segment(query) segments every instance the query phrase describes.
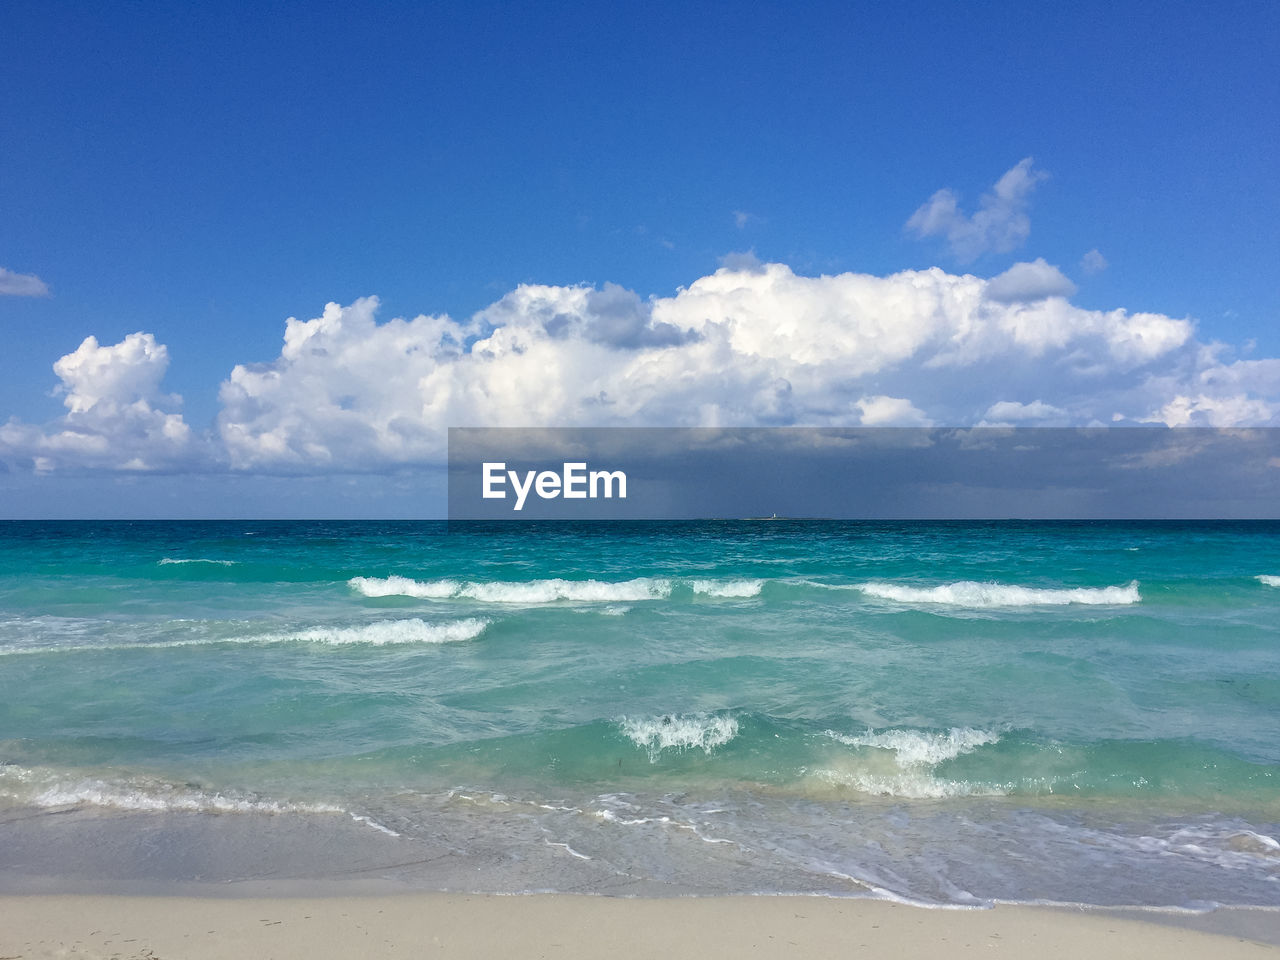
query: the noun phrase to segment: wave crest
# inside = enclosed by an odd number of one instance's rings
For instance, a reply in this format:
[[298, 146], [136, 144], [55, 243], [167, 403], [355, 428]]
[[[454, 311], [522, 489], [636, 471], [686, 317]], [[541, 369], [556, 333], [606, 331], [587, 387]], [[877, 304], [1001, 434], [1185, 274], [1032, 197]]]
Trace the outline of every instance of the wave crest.
[[981, 746], [993, 744], [1000, 740], [1000, 733], [967, 727], [954, 727], [942, 733], [908, 729], [892, 729], [877, 734], [871, 731], [859, 736], [850, 736], [827, 730], [826, 735], [840, 743], [856, 747], [869, 747], [893, 752], [895, 761], [900, 767], [932, 766], [970, 752]]
[[335, 645], [362, 644], [376, 645], [413, 644], [419, 643], [438, 644], [471, 640], [479, 636], [490, 624], [490, 620], [475, 618], [439, 623], [431, 623], [416, 618], [400, 620], [385, 620], [352, 627], [320, 627], [297, 631], [266, 635], [247, 639], [261, 642], [296, 641]]
[[866, 794], [916, 799], [1004, 795], [1009, 791], [1003, 786], [939, 777], [932, 771], [937, 765], [1000, 740], [1000, 733], [980, 729], [955, 727], [943, 732], [908, 729], [892, 729], [877, 733], [870, 730], [861, 735], [846, 735], [830, 730], [824, 732], [826, 736], [844, 745], [859, 748], [859, 753], [851, 757], [836, 757], [829, 766], [807, 772], [815, 778], [832, 786], [851, 788]]
[[561, 601], [592, 602], [626, 602], [665, 598], [671, 594], [671, 580], [650, 578], [636, 578], [628, 581], [612, 582], [592, 580], [574, 581], [557, 578], [519, 582], [466, 582], [448, 579], [421, 582], [397, 574], [385, 578], [355, 577], [348, 581], [350, 587], [367, 597], [407, 596], [425, 599], [468, 599], [483, 602], [523, 604], [537, 604]]
[[765, 582], [760, 579], [748, 579], [744, 578], [728, 580], [692, 580], [691, 586], [694, 593], [711, 597], [724, 598], [746, 598], [758, 596]]
[[730, 716], [702, 713], [683, 715], [668, 714], [657, 717], [623, 717], [618, 721], [621, 732], [634, 743], [647, 751], [651, 763], [656, 763], [661, 751], [670, 749], [679, 752], [699, 748], [709, 755], [718, 747], [727, 743], [737, 735], [739, 727], [737, 719]]
[[927, 603], [959, 607], [982, 608], [1077, 604], [1096, 605], [1134, 604], [1142, 600], [1135, 580], [1124, 586], [1059, 588], [1036, 588], [993, 582], [962, 581], [930, 587], [922, 587], [882, 582], [867, 582], [856, 587], [865, 594], [875, 598], [907, 603]]

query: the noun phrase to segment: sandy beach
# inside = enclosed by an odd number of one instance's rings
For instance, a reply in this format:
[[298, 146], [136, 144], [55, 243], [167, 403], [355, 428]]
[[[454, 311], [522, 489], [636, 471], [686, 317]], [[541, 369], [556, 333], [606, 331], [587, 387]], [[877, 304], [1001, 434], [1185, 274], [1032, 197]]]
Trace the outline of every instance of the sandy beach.
[[665, 958], [820, 957], [876, 956], [910, 958], [957, 956], [1137, 958], [1250, 958], [1280, 955], [1280, 946], [1105, 913], [1018, 906], [981, 910], [931, 910], [884, 902], [807, 897], [746, 897], [670, 899], [432, 894], [359, 897], [256, 898], [32, 895], [0, 897], [0, 957], [10, 960], [60, 957], [213, 960], [231, 957], [278, 958], [454, 957], [459, 958], [526, 957], [596, 958], [606, 956]]

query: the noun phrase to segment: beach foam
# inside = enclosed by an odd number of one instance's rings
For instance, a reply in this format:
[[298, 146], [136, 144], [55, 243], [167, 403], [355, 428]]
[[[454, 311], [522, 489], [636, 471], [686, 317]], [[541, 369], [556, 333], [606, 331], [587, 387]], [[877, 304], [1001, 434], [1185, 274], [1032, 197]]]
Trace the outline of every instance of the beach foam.
[[91, 777], [68, 776], [45, 768], [28, 768], [7, 764], [0, 767], [0, 797], [28, 806], [51, 808], [74, 806], [91, 806], [152, 812], [267, 813], [346, 813], [341, 807], [320, 803], [292, 803], [220, 792], [207, 792], [188, 786], [181, 787], [156, 779], [141, 777], [108, 780]]
[[172, 558], [165, 557], [158, 561], [158, 565], [189, 564], [207, 564], [227, 566], [235, 565], [236, 561], [231, 560], [217, 559], [193, 558], [192, 559]]
[[1133, 604], [1141, 601], [1137, 580], [1123, 586], [1059, 588], [1036, 588], [992, 582], [962, 581], [930, 587], [923, 587], [882, 582], [867, 582], [856, 587], [870, 597], [906, 603], [926, 603], [959, 607], [980, 608], [1078, 604], [1095, 605]]
[[829, 785], [852, 789], [869, 795], [911, 799], [939, 799], [980, 796], [1004, 796], [1008, 791], [998, 786], [936, 777], [924, 770], [909, 770], [877, 773], [873, 771], [838, 767], [827, 767], [807, 771], [811, 776]]
[[1258, 575], [1256, 578], [1259, 582], [1265, 585], [1275, 587], [1280, 587], [1280, 576], [1271, 575], [1267, 575]]
[[853, 788], [859, 792], [912, 799], [922, 799], [1005, 794], [1007, 790], [1001, 786], [937, 777], [931, 769], [946, 761], [999, 741], [999, 733], [980, 729], [956, 727], [944, 732], [907, 729], [894, 729], [877, 733], [869, 731], [861, 735], [848, 735], [827, 729], [825, 735], [836, 742], [860, 749], [858, 755], [836, 759], [828, 766], [806, 772], [827, 784]]

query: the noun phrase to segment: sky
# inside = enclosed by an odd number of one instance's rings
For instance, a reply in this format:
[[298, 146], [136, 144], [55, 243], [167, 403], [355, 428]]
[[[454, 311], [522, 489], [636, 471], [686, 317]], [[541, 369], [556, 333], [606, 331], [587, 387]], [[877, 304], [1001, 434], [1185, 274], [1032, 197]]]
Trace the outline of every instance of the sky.
[[1280, 5], [1244, 3], [439, 4], [48, 3], [10, 6], [0, 46], [0, 516], [430, 516], [442, 513], [441, 469], [448, 426], [1275, 425], [1280, 417], [1280, 71]]

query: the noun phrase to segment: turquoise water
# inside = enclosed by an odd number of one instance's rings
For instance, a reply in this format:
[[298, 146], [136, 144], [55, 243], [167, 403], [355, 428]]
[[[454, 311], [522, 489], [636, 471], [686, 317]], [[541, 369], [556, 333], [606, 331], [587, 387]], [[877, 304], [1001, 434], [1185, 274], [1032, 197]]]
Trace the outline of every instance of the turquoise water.
[[786, 521], [452, 527], [437, 522], [0, 523], [0, 808], [191, 810], [222, 816], [327, 812], [412, 843], [435, 844], [470, 865], [468, 889], [623, 889], [628, 882], [689, 892], [810, 892], [891, 897], [932, 904], [977, 904], [1000, 900], [1191, 906], [1280, 902], [1280, 578], [1280, 523], [861, 523]]

